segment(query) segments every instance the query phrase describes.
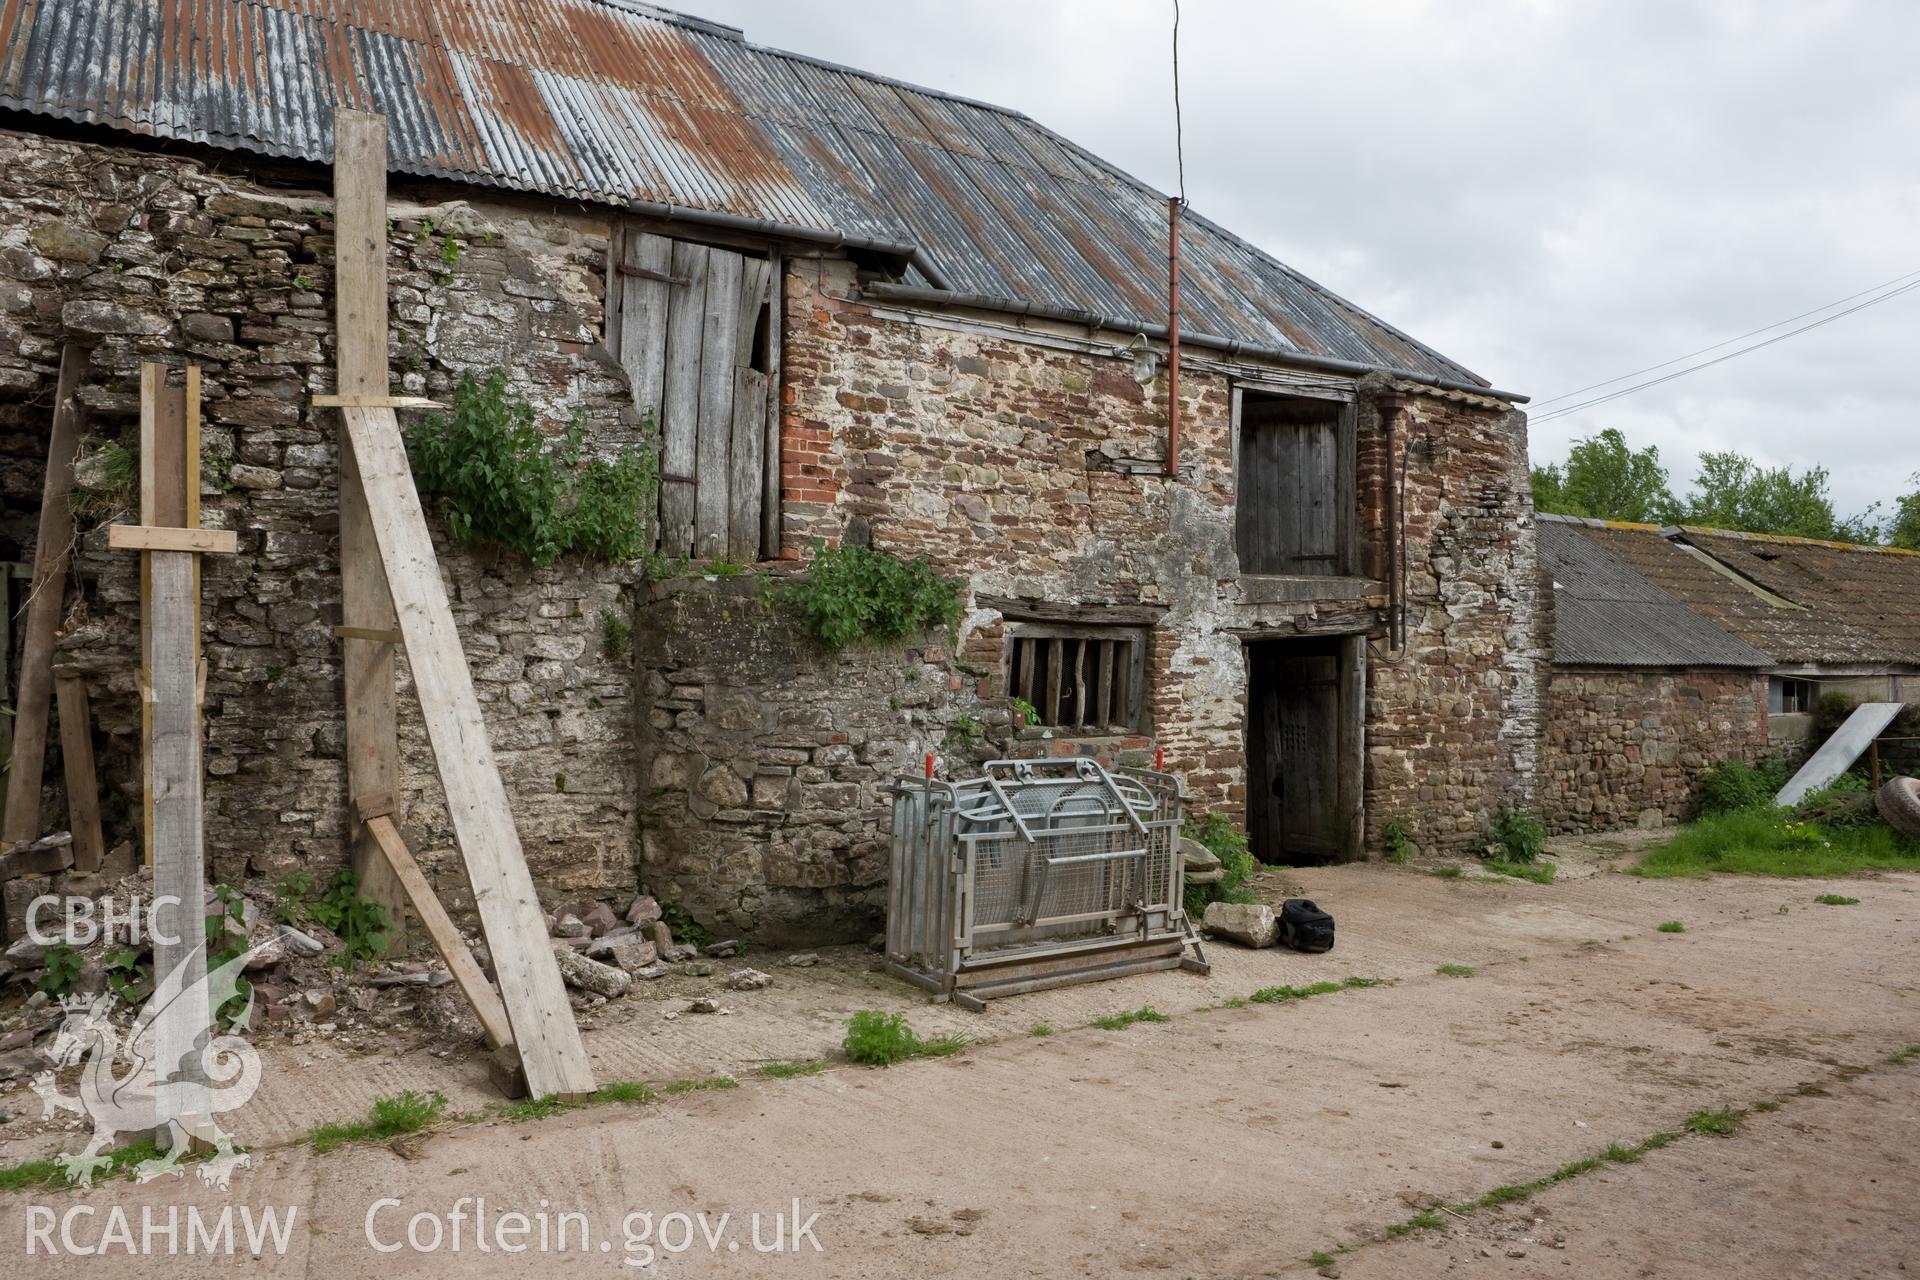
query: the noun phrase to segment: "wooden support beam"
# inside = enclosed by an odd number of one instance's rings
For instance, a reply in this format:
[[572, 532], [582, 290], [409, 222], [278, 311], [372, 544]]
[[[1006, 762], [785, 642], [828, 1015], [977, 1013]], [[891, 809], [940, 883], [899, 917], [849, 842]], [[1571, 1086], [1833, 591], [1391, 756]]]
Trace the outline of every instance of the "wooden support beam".
[[[167, 386], [167, 366], [146, 361], [140, 370], [140, 525], [186, 527], [190, 512], [197, 515], [197, 495], [190, 506], [188, 495], [188, 416], [185, 391]], [[142, 689], [143, 853], [145, 865], [154, 865], [154, 800], [152, 700], [151, 552], [141, 552], [141, 662], [137, 676]], [[190, 652], [197, 661], [198, 625], [193, 626], [189, 638]], [[197, 577], [194, 555], [186, 555], [190, 573]], [[197, 624], [198, 591], [194, 589], [195, 619]]]
[[355, 640], [381, 644], [399, 644], [402, 638], [397, 629], [383, 630], [361, 627], [335, 626], [333, 630], [334, 637], [345, 640]]
[[399, 395], [355, 394], [315, 395], [311, 400], [313, 406], [327, 408], [365, 407], [382, 407], [400, 410], [442, 410], [448, 407], [446, 403], [423, 397]]
[[[182, 990], [192, 989], [206, 974], [204, 919], [205, 884], [202, 792], [203, 758], [193, 641], [195, 624], [194, 555], [185, 551], [149, 551], [150, 585], [151, 765], [155, 909], [154, 972], [158, 981], [179, 970]], [[156, 1065], [163, 1080], [194, 1060], [195, 1044], [210, 1024], [210, 1011], [203, 1002], [175, 1001], [159, 1014]], [[179, 1109], [190, 1116], [209, 1117], [204, 1100], [189, 1100]]]
[[[396, 610], [422, 713], [528, 1085], [536, 1096], [580, 1097], [594, 1090], [591, 1069], [565, 992], [458, 635], [420, 500], [413, 484], [397, 420], [389, 409], [343, 409], [349, 449], [361, 477], [368, 513]], [[384, 789], [370, 784], [353, 788], [356, 795]]]
[[89, 699], [84, 681], [78, 675], [63, 673], [56, 676], [58, 711], [69, 823], [73, 839], [73, 867], [79, 874], [91, 874], [98, 870], [104, 853], [97, 780], [91, 730]]
[[[385, 118], [374, 113], [337, 111], [334, 173], [336, 252], [337, 396], [314, 399], [340, 408], [399, 407], [389, 384], [386, 191], [387, 131]], [[395, 650], [390, 644], [347, 643], [342, 652], [349, 796], [399, 793]], [[343, 422], [339, 439], [339, 500], [343, 630], [362, 638], [398, 634], [392, 599], [369, 520], [360, 478]], [[356, 813], [347, 813], [350, 859], [362, 896], [381, 905], [395, 924], [388, 941], [396, 947], [404, 936], [407, 896]]]
[[408, 896], [415, 913], [481, 1023], [488, 1046], [493, 1050], [514, 1042], [506, 1009], [421, 871], [389, 815], [367, 815], [365, 822], [380, 852]]
[[237, 534], [232, 530], [133, 525], [111, 525], [108, 530], [110, 548], [126, 550], [232, 554], [237, 551]]
[[55, 394], [21, 661], [19, 689], [13, 703], [13, 748], [8, 776], [5, 822], [0, 838], [12, 844], [38, 839], [49, 709], [52, 697], [52, 656], [63, 605], [73, 532], [69, 498], [83, 415], [76, 396], [89, 364], [89, 351], [75, 343], [64, 346]]

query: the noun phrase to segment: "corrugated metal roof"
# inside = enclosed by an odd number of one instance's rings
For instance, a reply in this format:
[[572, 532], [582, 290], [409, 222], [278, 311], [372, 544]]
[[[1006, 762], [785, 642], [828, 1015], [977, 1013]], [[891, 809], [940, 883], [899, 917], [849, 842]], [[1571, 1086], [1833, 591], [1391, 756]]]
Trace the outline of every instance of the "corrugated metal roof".
[[[195, 143], [320, 162], [331, 159], [334, 109], [343, 106], [387, 114], [394, 170], [615, 205], [643, 201], [754, 218], [817, 232], [918, 247], [954, 291], [1108, 315], [1120, 326], [1164, 319], [1166, 198], [1019, 114], [748, 43], [734, 30], [620, 0], [0, 0], [0, 107]], [[1188, 329], [1247, 343], [1484, 385], [1483, 380], [1195, 214], [1183, 222], [1182, 303]]]
[[1564, 666], [1687, 668], [1765, 668], [1775, 665], [1768, 655], [1697, 613], [1590, 538], [1583, 521], [1541, 514], [1537, 526], [1539, 555], [1552, 580], [1554, 591], [1553, 661]]

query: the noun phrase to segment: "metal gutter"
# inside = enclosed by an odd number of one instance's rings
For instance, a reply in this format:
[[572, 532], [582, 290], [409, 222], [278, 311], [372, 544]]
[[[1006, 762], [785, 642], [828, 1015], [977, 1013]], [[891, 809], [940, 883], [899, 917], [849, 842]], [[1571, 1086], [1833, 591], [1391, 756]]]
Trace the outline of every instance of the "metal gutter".
[[[1076, 308], [1053, 307], [1016, 299], [1001, 298], [942, 289], [877, 281], [860, 285], [860, 293], [878, 299], [935, 306], [969, 308], [1143, 334], [1164, 341], [1170, 336], [1167, 326], [1124, 316], [1108, 316]], [[1479, 384], [1439, 378], [1427, 373], [1315, 355], [1285, 348], [1265, 347], [1221, 336], [1183, 331], [1178, 335], [1181, 345], [1204, 347], [1227, 354], [1290, 364], [1304, 368], [1360, 376], [1371, 372], [1443, 390], [1479, 395], [1516, 404], [1528, 403], [1530, 396]]]

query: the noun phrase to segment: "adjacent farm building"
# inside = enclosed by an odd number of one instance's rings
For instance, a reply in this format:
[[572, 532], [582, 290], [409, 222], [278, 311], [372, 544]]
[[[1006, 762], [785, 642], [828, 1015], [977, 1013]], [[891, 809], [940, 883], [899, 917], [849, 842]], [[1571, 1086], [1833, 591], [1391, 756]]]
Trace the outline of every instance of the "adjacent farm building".
[[1553, 670], [1543, 723], [1546, 775], [1539, 795], [1549, 825], [1570, 830], [1692, 818], [1696, 785], [1706, 770], [1725, 759], [1800, 758], [1858, 701], [1920, 703], [1920, 552], [1810, 540], [1542, 515], [1537, 526], [1541, 560], [1552, 585]]

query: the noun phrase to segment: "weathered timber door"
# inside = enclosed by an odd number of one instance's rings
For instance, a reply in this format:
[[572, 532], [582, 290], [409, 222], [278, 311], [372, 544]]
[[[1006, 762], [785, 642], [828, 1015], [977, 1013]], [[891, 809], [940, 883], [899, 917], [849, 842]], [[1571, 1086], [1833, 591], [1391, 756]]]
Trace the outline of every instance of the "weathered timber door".
[[1247, 770], [1247, 829], [1252, 852], [1262, 861], [1282, 865], [1349, 857], [1356, 834], [1361, 697], [1354, 696], [1364, 673], [1353, 668], [1360, 646], [1345, 637], [1265, 641], [1248, 643]]
[[656, 544], [665, 555], [748, 562], [777, 554], [779, 454], [776, 384], [779, 350], [778, 259], [671, 239], [628, 228], [621, 237], [610, 289], [609, 339], [631, 381], [638, 410], [659, 425], [661, 477]]
[[1239, 400], [1236, 517], [1236, 544], [1243, 573], [1265, 575], [1340, 575], [1352, 572], [1353, 520], [1353, 418], [1351, 404], [1242, 391]]

